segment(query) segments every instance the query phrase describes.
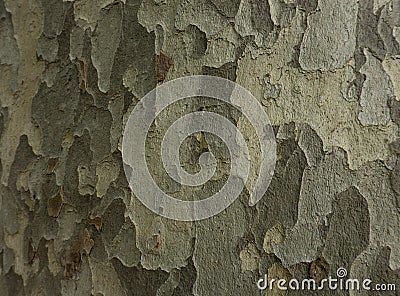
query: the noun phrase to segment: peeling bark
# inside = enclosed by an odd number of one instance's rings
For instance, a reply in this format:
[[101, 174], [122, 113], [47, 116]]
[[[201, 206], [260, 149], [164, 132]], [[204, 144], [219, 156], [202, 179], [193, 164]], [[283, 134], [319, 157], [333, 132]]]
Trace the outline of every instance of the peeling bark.
[[[259, 295], [257, 280], [266, 273], [275, 278], [322, 279], [335, 274], [338, 268], [345, 267], [353, 278], [370, 278], [375, 282], [400, 284], [400, 6], [399, 0], [298, 0], [0, 0], [0, 173], [0, 290], [2, 295], [152, 295], [162, 296]], [[145, 207], [130, 190], [124, 171], [121, 150], [124, 126], [130, 113], [144, 95], [158, 85], [179, 77], [201, 74], [219, 76], [232, 80], [248, 89], [263, 106], [274, 128], [277, 142], [277, 164], [268, 192], [255, 207], [248, 206], [249, 193], [255, 181], [257, 165], [252, 166], [242, 194], [233, 204], [217, 216], [198, 222], [173, 221], [156, 215]], [[200, 110], [215, 112], [229, 119], [245, 136], [253, 160], [259, 160], [259, 146], [254, 129], [240, 111], [214, 99], [190, 98], [166, 108], [153, 123], [146, 144], [146, 157], [151, 174], [163, 191], [178, 199], [206, 198], [221, 189], [228, 177], [230, 166], [229, 153], [220, 138], [206, 133], [194, 134], [184, 141], [180, 150], [182, 166], [187, 172], [197, 173], [200, 154], [212, 151], [218, 160], [216, 174], [205, 184], [194, 188], [180, 184], [167, 175], [162, 165], [160, 147], [166, 130], [177, 119], [188, 113]], [[376, 295], [371, 292], [300, 291], [297, 295]], [[268, 295], [287, 295], [274, 288]]]

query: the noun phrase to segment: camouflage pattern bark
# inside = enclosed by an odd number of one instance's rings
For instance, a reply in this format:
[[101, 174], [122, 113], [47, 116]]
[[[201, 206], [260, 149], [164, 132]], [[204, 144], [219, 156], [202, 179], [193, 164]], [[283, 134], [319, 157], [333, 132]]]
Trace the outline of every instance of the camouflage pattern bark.
[[[335, 274], [339, 267], [346, 268], [353, 278], [370, 278], [375, 282], [400, 284], [400, 0], [43, 0], [0, 0], [0, 162], [0, 295], [202, 295], [265, 295], [255, 284], [265, 273], [274, 278], [322, 279]], [[215, 75], [232, 80], [251, 91], [264, 107], [274, 127], [278, 148], [275, 174], [266, 195], [255, 207], [249, 207], [247, 189], [224, 213], [200, 222], [178, 222], [157, 216], [141, 204], [128, 187], [122, 164], [121, 139], [127, 117], [140, 99], [157, 85], [175, 78], [197, 74]], [[193, 98], [169, 107], [154, 123], [148, 141], [147, 160], [154, 178], [164, 190], [176, 198], [185, 199], [195, 192], [205, 198], [222, 187], [229, 171], [229, 155], [216, 137], [201, 133], [189, 138], [180, 149], [182, 164], [188, 172], [196, 172], [198, 156], [207, 149], [218, 156], [219, 170], [211, 181], [199, 188], [187, 188], [169, 179], [160, 163], [160, 142], [169, 124], [183, 115], [196, 110], [217, 110], [237, 125], [251, 143], [255, 134], [241, 113], [215, 101]], [[283, 291], [271, 289], [266, 295], [396, 295], [396, 292], [356, 291]], [[249, 151], [257, 157], [257, 146]]]

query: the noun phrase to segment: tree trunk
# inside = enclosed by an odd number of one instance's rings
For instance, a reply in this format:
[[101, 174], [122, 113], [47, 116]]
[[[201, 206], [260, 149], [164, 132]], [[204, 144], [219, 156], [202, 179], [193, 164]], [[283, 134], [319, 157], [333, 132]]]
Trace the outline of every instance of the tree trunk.
[[[176, 296], [199, 295], [374, 295], [375, 284], [400, 284], [400, 139], [400, 0], [368, 0], [82, 0], [0, 0], [0, 162], [0, 273], [0, 295], [139, 295]], [[183, 202], [203, 200], [220, 192], [232, 174], [230, 146], [223, 138], [199, 127], [204, 122], [223, 134], [230, 122], [236, 130], [226, 138], [238, 144], [242, 134], [248, 150], [249, 172], [240, 166], [235, 179], [241, 186], [240, 195], [228, 206], [202, 219], [174, 219], [166, 207], [154, 209], [143, 201], [158, 198], [148, 187], [149, 176], [138, 174], [136, 161], [124, 166], [125, 157], [144, 157], [151, 178], [162, 192]], [[228, 101], [198, 95], [177, 101], [160, 111], [161, 91], [155, 93], [156, 104], [146, 106], [145, 95], [176, 78], [204, 75], [224, 78], [236, 83], [252, 94], [239, 108], [234, 103], [235, 86], [228, 91]], [[328, 278], [372, 279], [371, 290], [349, 291], [325, 287], [322, 291], [280, 289], [278, 280], [312, 280], [318, 285]], [[226, 118], [226, 124], [215, 124], [211, 121], [189, 121], [177, 134], [190, 127], [198, 128], [164, 156], [162, 150], [168, 128], [188, 114], [205, 111]], [[215, 173], [203, 184], [187, 185], [179, 175], [175, 180], [163, 165], [163, 157], [171, 157], [175, 151], [180, 163], [170, 168], [193, 174], [202, 172], [199, 162], [214, 154]], [[134, 110], [142, 110], [155, 115], [145, 139], [145, 155], [136, 154], [140, 138], [132, 137], [143, 130], [130, 131], [129, 122], [139, 120]], [[271, 160], [268, 167], [274, 174], [262, 174], [265, 144], [257, 132], [257, 125], [270, 131]], [[265, 193], [253, 206], [252, 201], [258, 180], [265, 185]], [[245, 115], [254, 103], [261, 112], [255, 121]], [[184, 94], [185, 85], [171, 92], [177, 96]], [[268, 290], [259, 289], [267, 278]], [[396, 295], [393, 290], [375, 294]], [[201, 80], [200, 89], [211, 86]]]

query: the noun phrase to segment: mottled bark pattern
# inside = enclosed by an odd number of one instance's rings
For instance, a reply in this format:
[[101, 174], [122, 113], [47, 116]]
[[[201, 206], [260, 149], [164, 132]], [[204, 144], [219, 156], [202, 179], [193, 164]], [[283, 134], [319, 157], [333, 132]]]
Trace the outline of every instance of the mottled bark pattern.
[[[266, 273], [275, 278], [313, 278], [318, 281], [336, 273], [339, 267], [345, 267], [353, 278], [370, 278], [375, 282], [400, 284], [400, 0], [56, 0], [0, 0], [0, 281], [0, 295], [136, 295], [179, 296], [266, 295], [255, 284]], [[275, 175], [266, 194], [256, 206], [248, 207], [248, 189], [221, 214], [199, 222], [178, 222], [159, 217], [149, 210], [131, 193], [124, 172], [121, 154], [121, 141], [127, 117], [140, 99], [158, 84], [180, 77], [199, 74], [215, 75], [235, 81], [250, 91], [264, 107], [274, 127], [278, 146]], [[218, 138], [202, 133], [189, 137], [180, 148], [182, 166], [189, 172], [196, 173], [199, 154], [212, 150], [218, 160], [218, 169], [213, 179], [200, 188], [187, 188], [167, 177], [161, 163], [160, 143], [170, 123], [189, 112], [206, 109], [224, 115], [240, 129], [252, 145], [249, 150], [256, 160], [259, 152], [253, 129], [239, 111], [214, 100], [192, 98], [167, 108], [154, 122], [148, 137], [147, 158], [150, 171], [161, 188], [176, 198], [186, 199], [194, 193], [205, 199], [222, 187], [229, 173], [229, 153]], [[395, 292], [303, 291], [273, 291], [269, 295], [399, 295]], [[256, 178], [252, 167], [248, 185]]]

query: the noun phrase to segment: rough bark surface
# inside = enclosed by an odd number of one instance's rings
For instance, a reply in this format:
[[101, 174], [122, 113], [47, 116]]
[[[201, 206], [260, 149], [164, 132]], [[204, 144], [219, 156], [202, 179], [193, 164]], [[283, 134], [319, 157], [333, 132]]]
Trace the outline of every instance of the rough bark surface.
[[[335, 274], [338, 267], [346, 268], [353, 278], [369, 278], [374, 282], [400, 284], [400, 0], [56, 0], [0, 0], [0, 174], [0, 295], [151, 295], [164, 296], [265, 295], [255, 284], [265, 273], [274, 278], [322, 279]], [[276, 170], [268, 191], [256, 206], [249, 208], [247, 191], [221, 214], [199, 222], [177, 222], [160, 217], [149, 210], [131, 193], [122, 167], [121, 142], [126, 118], [140, 99], [157, 85], [179, 77], [197, 74], [215, 75], [232, 80], [251, 91], [263, 106], [274, 128], [278, 145]], [[241, 113], [217, 101], [192, 98], [169, 107], [153, 124], [146, 151], [149, 168], [162, 189], [176, 198], [185, 199], [195, 193], [205, 198], [223, 186], [229, 171], [229, 155], [218, 139], [208, 134], [198, 134], [188, 138], [180, 149], [182, 165], [189, 172], [196, 172], [198, 156], [207, 149], [218, 157], [218, 171], [211, 181], [200, 187], [186, 188], [167, 177], [160, 161], [160, 142], [170, 123], [191, 111], [206, 110], [219, 112], [236, 124], [251, 143], [255, 134]], [[399, 292], [353, 291], [280, 291], [273, 289], [267, 295], [395, 295]], [[249, 150], [257, 158], [257, 146]]]

